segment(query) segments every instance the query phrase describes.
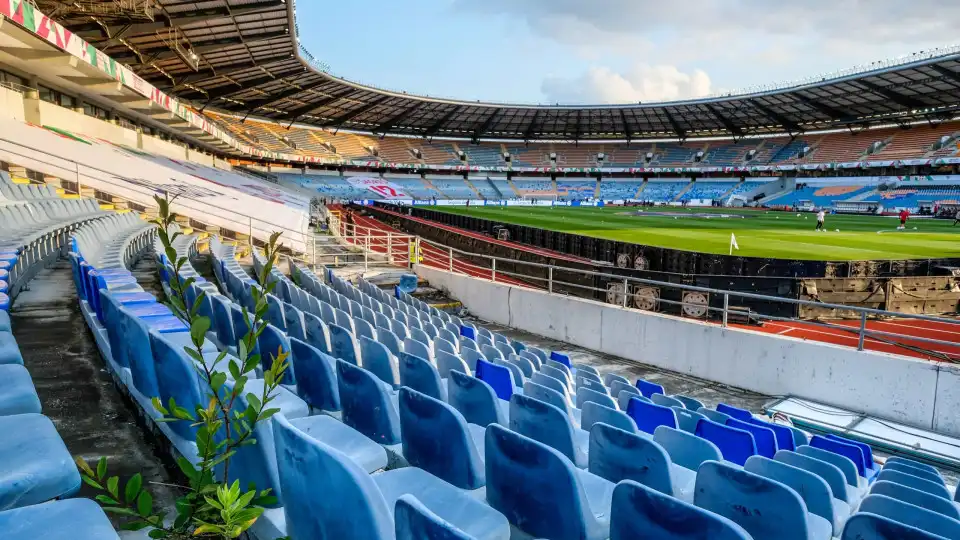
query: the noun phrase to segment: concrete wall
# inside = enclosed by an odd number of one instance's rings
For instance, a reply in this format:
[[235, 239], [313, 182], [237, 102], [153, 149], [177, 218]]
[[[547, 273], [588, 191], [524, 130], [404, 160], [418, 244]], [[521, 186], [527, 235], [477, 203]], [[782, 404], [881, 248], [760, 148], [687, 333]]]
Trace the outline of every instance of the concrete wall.
[[874, 352], [861, 352], [851, 348], [733, 328], [649, 312], [623, 308], [609, 304], [509, 286], [418, 265], [416, 272], [436, 287], [447, 291], [481, 319], [516, 328], [585, 348], [773, 396], [796, 396], [924, 428], [960, 436], [960, 367]]
[[138, 137], [136, 131], [74, 111], [42, 100], [39, 105], [43, 125], [50, 126], [78, 134], [101, 139], [120, 145], [137, 148], [138, 144]]
[[20, 121], [24, 121], [24, 103], [22, 94], [4, 87], [0, 87], [0, 116], [7, 118], [11, 118]]
[[142, 137], [142, 150], [147, 152], [177, 160], [186, 160], [187, 156], [186, 147], [154, 137], [148, 136]]

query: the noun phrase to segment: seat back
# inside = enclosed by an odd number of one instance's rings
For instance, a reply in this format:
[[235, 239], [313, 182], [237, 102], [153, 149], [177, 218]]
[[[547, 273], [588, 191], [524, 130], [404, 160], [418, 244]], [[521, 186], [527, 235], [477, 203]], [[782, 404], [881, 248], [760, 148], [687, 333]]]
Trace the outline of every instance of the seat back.
[[338, 359], [352, 364], [356, 366], [360, 365], [361, 358], [357, 341], [351, 331], [346, 327], [336, 324], [329, 324], [328, 328], [330, 336], [331, 355]]
[[635, 421], [639, 430], [647, 433], [652, 434], [658, 426], [665, 425], [673, 428], [677, 428], [677, 420], [674, 411], [669, 407], [662, 406], [632, 398], [629, 402], [626, 413]]
[[943, 484], [937, 483], [914, 475], [891, 469], [883, 469], [877, 477], [877, 480], [888, 481], [904, 485], [951, 501], [950, 493]]
[[582, 409], [586, 403], [591, 402], [597, 403], [616, 410], [618, 407], [616, 401], [607, 394], [585, 387], [581, 387], [577, 389], [576, 398], [576, 407]]
[[696, 411], [704, 406], [704, 404], [698, 400], [684, 395], [677, 394], [672, 396], [674, 398], [682, 402], [685, 408], [691, 411]]
[[726, 423], [727, 426], [732, 427], [752, 433], [757, 450], [757, 454], [772, 459], [778, 449], [774, 431], [766, 427], [753, 424], [731, 417]]
[[685, 408], [672, 407], [676, 415], [678, 424], [678, 428], [689, 433], [695, 433], [697, 423], [702, 419], [707, 419], [704, 415]]
[[267, 306], [267, 311], [264, 318], [268, 323], [273, 325], [284, 332], [286, 331], [286, 325], [283, 312], [282, 300], [272, 294], [266, 294]]
[[653, 403], [659, 405], [674, 408], [678, 408], [685, 409], [685, 408], [682, 402], [672, 397], [666, 396], [664, 394], [654, 393], [650, 398]]
[[659, 426], [655, 431], [653, 440], [664, 448], [673, 463], [677, 465], [696, 472], [702, 463], [709, 461], [718, 461], [722, 459], [722, 455], [720, 449], [710, 441], [687, 432], [665, 426]]
[[464, 360], [459, 355], [442, 351], [436, 352], [437, 369], [442, 379], [448, 378], [450, 370], [459, 372], [470, 376], [472, 373]]
[[540, 368], [539, 373], [554, 378], [566, 387], [568, 392], [571, 390], [570, 387], [573, 382], [572, 378], [568, 376], [567, 372], [552, 366], [545, 364]]
[[384, 345], [366, 336], [360, 339], [360, 348], [363, 367], [370, 371], [382, 381], [392, 386], [396, 386], [400, 383], [397, 374], [398, 368], [398, 363], [396, 359]]
[[[201, 391], [198, 381], [198, 374], [193, 365], [194, 361], [184, 352], [182, 346], [174, 345], [154, 330], [150, 334], [151, 347], [154, 353], [154, 364], [161, 403], [167, 404], [172, 397], [177, 404], [193, 412], [196, 406], [205, 407], [209, 396]], [[179, 420], [169, 423], [170, 427], [179, 435], [189, 441], [194, 440], [197, 428], [192, 421]], [[225, 371], [225, 366], [219, 366], [219, 370]]]
[[458, 354], [458, 349], [456, 345], [452, 342], [442, 337], [439, 337], [433, 341], [435, 355], [441, 352], [445, 352], [453, 354]]
[[671, 464], [670, 458], [664, 449], [652, 440], [635, 433], [600, 423], [594, 425], [590, 431], [590, 443], [588, 455], [588, 471], [615, 484], [623, 480], [632, 480], [665, 494], [673, 495]]
[[606, 527], [598, 522], [591, 511], [572, 463], [560, 453], [548, 446], [498, 425], [492, 425], [487, 428], [485, 445], [486, 495], [488, 504], [505, 515], [510, 522], [532, 536], [560, 540], [577, 540], [587, 538], [606, 538]]
[[636, 387], [641, 393], [644, 397], [651, 398], [654, 393], [665, 394], [664, 388], [660, 385], [642, 379], [638, 379], [635, 384]]
[[514, 392], [515, 385], [512, 376], [512, 374], [508, 368], [490, 363], [483, 360], [477, 360], [475, 372], [476, 377], [488, 383], [494, 390], [499, 398], [506, 401], [510, 400]]
[[887, 465], [894, 463], [902, 463], [914, 467], [923, 469], [927, 471], [938, 475], [940, 474], [934, 466], [933, 466], [910, 459], [898, 456], [890, 456], [885, 463]]
[[492, 388], [485, 382], [472, 376], [455, 371], [450, 371], [448, 381], [448, 403], [460, 412], [469, 423], [485, 427], [492, 423], [498, 423], [506, 425], [505, 413], [499, 404], [499, 399]]
[[623, 412], [596, 402], [587, 401], [581, 410], [581, 429], [589, 432], [595, 423], [603, 423], [631, 432], [637, 432], [636, 425], [630, 417]]
[[403, 452], [404, 456], [411, 466], [418, 467], [461, 489], [473, 490], [484, 486], [486, 481], [483, 462], [470, 434], [464, 417], [447, 403], [403, 386], [399, 394], [399, 411]]
[[904, 524], [889, 518], [870, 513], [856, 513], [848, 519], [841, 535], [841, 540], [942, 540], [942, 538], [912, 526]]
[[694, 501], [695, 505], [725, 517], [739, 524], [754, 538], [760, 539], [773, 538], [780, 540], [808, 540], [807, 510], [801, 498], [794, 490], [775, 480], [769, 479], [725, 463], [711, 461], [702, 464], [697, 473]]
[[[394, 539], [394, 526], [390, 511], [382, 495], [369, 474], [344, 455], [291, 425], [281, 414], [274, 416], [275, 445], [281, 490], [285, 494], [283, 508], [288, 534], [291, 538], [360, 538], [376, 540]], [[336, 497], [318, 497], [316, 493], [336, 493]]]
[[432, 512], [412, 495], [408, 494], [400, 497], [395, 506], [395, 530], [396, 540], [420, 540], [424, 539], [437, 540], [473, 540], [473, 538]]
[[855, 465], [849, 458], [829, 451], [807, 445], [798, 446], [795, 452], [804, 455], [830, 463], [838, 467], [844, 475], [847, 484], [854, 487], [858, 487], [857, 471]]
[[749, 457], [757, 453], [753, 435], [747, 431], [724, 425], [706, 419], [698, 422], [695, 434], [715, 444], [720, 450], [725, 460], [742, 466]]
[[[280, 329], [269, 323], [264, 326], [258, 339], [258, 343], [261, 355], [260, 362], [264, 371], [270, 370], [274, 361], [282, 354], [289, 356], [290, 350], [290, 343], [288, 337]], [[296, 384], [295, 370], [288, 361], [288, 366], [284, 372], [281, 381], [284, 384]]]
[[405, 352], [400, 354], [399, 363], [399, 371], [400, 385], [410, 388], [438, 400], [445, 399], [439, 374], [436, 368], [428, 361], [418, 356]]
[[491, 360], [496, 359], [505, 359], [505, 355], [501, 351], [495, 347], [491, 345], [482, 345], [480, 348], [481, 352], [485, 355], [487, 359]]
[[306, 333], [302, 311], [290, 303], [283, 303], [283, 309], [284, 319], [287, 325], [287, 333], [290, 338], [294, 338], [302, 340], [306, 340]]
[[870, 493], [883, 495], [939, 513], [954, 519], [960, 520], [960, 508], [950, 501], [929, 493], [900, 484], [884, 480], [876, 480], [871, 487]]
[[[231, 457], [227, 480], [228, 484], [238, 480], [241, 486], [247, 486], [252, 483], [256, 485], [258, 490], [263, 489], [271, 489], [273, 493], [280, 501], [284, 501], [277, 469], [277, 454], [275, 448], [274, 425], [274, 421], [263, 421], [257, 423], [253, 429], [252, 438], [256, 440], [256, 444], [243, 445], [237, 448], [235, 454]], [[237, 397], [234, 403], [235, 410], [244, 412], [249, 406], [245, 392], [241, 392]], [[229, 380], [224, 385], [221, 400], [233, 391], [233, 381]], [[226, 430], [222, 429], [214, 436], [217, 442], [223, 442]], [[222, 467], [217, 467], [217, 476], [222, 478], [223, 472]]]
[[291, 361], [297, 376], [297, 394], [313, 409], [336, 412], [341, 410], [338, 384], [335, 372], [336, 360], [307, 343], [296, 338], [291, 338]]
[[867, 444], [834, 434], [827, 434], [826, 437], [833, 440], [834, 440], [859, 447], [863, 453], [865, 469], [868, 470], [877, 468], [877, 467], [874, 461], [871, 447]]
[[707, 511], [634, 481], [627, 480], [618, 484], [614, 490], [612, 502], [610, 540], [631, 540], [643, 538], [656, 539], [687, 540], [752, 540], [748, 533], [738, 525], [726, 518]]
[[828, 451], [848, 458], [854, 463], [858, 476], [865, 477], [865, 462], [862, 450], [857, 446], [818, 435], [814, 435], [811, 439], [810, 446]]
[[371, 339], [376, 340], [378, 335], [372, 324], [365, 320], [360, 318], [354, 318], [353, 322], [356, 336], [359, 340], [365, 337]]
[[[569, 391], [569, 387], [564, 383], [556, 378], [545, 374], [542, 371], [534, 373], [530, 380], [540, 385], [544, 386], [560, 393], [566, 397]], [[545, 366], [540, 369], [546, 369], [546, 366]]]
[[403, 343], [403, 352], [415, 355], [428, 361], [433, 361], [433, 353], [430, 347], [422, 342], [411, 338], [406, 338]]
[[563, 364], [569, 368], [573, 367], [572, 366], [572, 362], [567, 354], [556, 351], [552, 351], [550, 354], [549, 359]]
[[318, 317], [312, 313], [303, 312], [304, 321], [305, 341], [325, 354], [331, 353], [330, 334], [328, 325]]
[[522, 386], [525, 380], [523, 373], [519, 366], [513, 363], [512, 361], [499, 358], [493, 359], [493, 363], [500, 366], [505, 367], [511, 371], [512, 377], [515, 384]]
[[960, 521], [950, 518], [938, 513], [880, 494], [870, 494], [861, 501], [858, 511], [884, 516], [903, 524], [908, 525], [945, 538], [960, 538]]
[[553, 389], [536, 383], [532, 381], [527, 381], [524, 385], [523, 389], [526, 396], [548, 403], [556, 407], [565, 413], [568, 417], [572, 417], [573, 413], [569, 403], [562, 394]]
[[611, 392], [613, 389], [613, 384], [618, 381], [623, 384], [627, 386], [634, 387], [627, 378], [612, 372], [609, 372], [603, 376], [603, 381], [605, 385], [611, 388]]
[[793, 451], [796, 447], [793, 432], [788, 426], [766, 421], [751, 417], [750, 419], [743, 421], [749, 424], [766, 428], [772, 430], [775, 436], [778, 450], [789, 450]]
[[559, 408], [546, 402], [521, 394], [514, 394], [510, 401], [509, 426], [511, 430], [551, 447], [555, 449], [579, 466], [586, 466], [586, 460], [581, 449], [577, 447], [572, 425], [569, 416]]
[[400, 443], [400, 428], [398, 414], [389, 396], [390, 388], [370, 372], [340, 359], [337, 363], [338, 385], [341, 403], [343, 422], [378, 443], [387, 445]]
[[846, 487], [846, 480], [842, 471], [836, 466], [830, 463], [789, 450], [779, 450], [773, 459], [810, 472], [818, 476], [825, 481], [830, 488], [833, 497], [842, 501], [847, 502], [848, 498]]
[[577, 389], [584, 388], [590, 389], [605, 395], [609, 396], [609, 390], [599, 381], [584, 374], [578, 371], [576, 378], [576, 382], [575, 386]]
[[806, 505], [808, 512], [819, 516], [832, 523], [834, 519], [833, 499], [831, 489], [823, 479], [812, 473], [785, 463], [757, 455], [749, 458], [744, 466], [745, 471], [778, 481], [791, 488], [798, 493]]
[[939, 473], [930, 471], [926, 469], [918, 468], [902, 462], [888, 462], [883, 466], [883, 470], [894, 470], [922, 478], [944, 486], [944, 481], [942, 477]]
[[727, 415], [738, 420], [745, 421], [752, 418], [752, 413], [748, 410], [736, 407], [723, 403], [718, 403], [715, 409], [719, 412]]

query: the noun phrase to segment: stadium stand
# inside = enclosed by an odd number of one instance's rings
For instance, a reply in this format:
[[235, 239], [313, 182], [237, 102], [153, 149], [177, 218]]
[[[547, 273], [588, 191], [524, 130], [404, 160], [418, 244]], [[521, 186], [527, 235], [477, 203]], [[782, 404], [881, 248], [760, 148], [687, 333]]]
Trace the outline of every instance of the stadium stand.
[[648, 181], [640, 195], [640, 199], [647, 201], [672, 201], [677, 199], [684, 191], [690, 185], [689, 181], [680, 182], [676, 181]]
[[877, 186], [873, 184], [866, 185], [862, 184], [842, 184], [838, 185], [810, 184], [803, 184], [792, 192], [767, 201], [767, 204], [776, 205], [794, 206], [801, 201], [811, 201], [815, 207], [830, 207], [834, 201], [849, 200], [855, 197], [869, 193], [875, 190]]
[[595, 198], [598, 183], [594, 180], [582, 181], [567, 179], [557, 179], [557, 192], [559, 196], [568, 200], [576, 200], [591, 199]]
[[643, 186], [643, 181], [610, 179], [603, 179], [600, 183], [600, 197], [605, 200], [619, 200], [632, 199], [636, 198], [638, 190]]

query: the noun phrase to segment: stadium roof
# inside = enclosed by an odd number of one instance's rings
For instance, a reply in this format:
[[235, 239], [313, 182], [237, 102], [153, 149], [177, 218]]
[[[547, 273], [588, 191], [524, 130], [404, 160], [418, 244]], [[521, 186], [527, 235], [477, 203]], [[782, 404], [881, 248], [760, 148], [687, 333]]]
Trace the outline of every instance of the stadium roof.
[[[880, 124], [946, 120], [960, 115], [960, 49], [916, 55], [858, 73], [739, 95], [662, 103], [550, 106], [476, 102], [411, 95], [362, 85], [327, 73], [297, 43], [293, 3], [282, 0], [152, 0], [157, 8], [115, 10], [113, 0], [36, 0], [38, 7], [113, 58], [129, 65], [152, 84], [205, 108], [270, 119], [282, 124], [304, 124], [333, 129], [348, 129], [379, 134], [445, 138], [544, 140], [627, 140], [710, 137], [741, 137], [842, 128], [858, 129]], [[129, 0], [125, 5], [150, 5], [150, 0]]]

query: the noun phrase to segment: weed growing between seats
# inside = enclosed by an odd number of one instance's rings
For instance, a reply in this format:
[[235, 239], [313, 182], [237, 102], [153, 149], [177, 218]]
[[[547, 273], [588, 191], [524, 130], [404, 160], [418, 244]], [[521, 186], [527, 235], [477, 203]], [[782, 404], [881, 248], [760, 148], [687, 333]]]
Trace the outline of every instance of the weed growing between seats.
[[[206, 333], [211, 327], [210, 319], [197, 313], [205, 293], [201, 292], [190, 307], [185, 293], [196, 278], [181, 279], [181, 270], [187, 262], [187, 257], [177, 258], [173, 242], [181, 233], [169, 234], [170, 227], [175, 223], [176, 214], [170, 212], [170, 199], [154, 197], [160, 209], [156, 224], [168, 261], [175, 261], [168, 306], [188, 324], [193, 347], [184, 347], [185, 353], [194, 360], [199, 379], [204, 383], [208, 401], [206, 407], [198, 406], [190, 410], [176, 403], [172, 397], [165, 406], [156, 396], [152, 404], [163, 416], [159, 422], [189, 422], [198, 429], [195, 437], [199, 461], [196, 466], [183, 456], [176, 460], [189, 482], [176, 502], [176, 517], [154, 510], [152, 496], [142, 483], [142, 475], [138, 473], [126, 481], [122, 493], [118, 476], [107, 477], [107, 458], [101, 458], [94, 471], [82, 458], [75, 458], [84, 483], [104, 492], [96, 497], [105, 511], [128, 518], [120, 527], [125, 530], [140, 530], [150, 527], [149, 537], [180, 540], [188, 538], [237, 538], [253, 525], [264, 511], [263, 505], [275, 504], [277, 500], [268, 489], [258, 491], [252, 483], [243, 490], [238, 481], [228, 482], [230, 461], [239, 448], [257, 443], [253, 435], [256, 424], [267, 420], [280, 410], [269, 406], [288, 366], [288, 353], [278, 350], [264, 374], [264, 391], [259, 395], [249, 393], [243, 395], [244, 386], [260, 362], [260, 354], [253, 354], [259, 337], [266, 325], [267, 296], [276, 285], [267, 280], [282, 245], [277, 243], [280, 233], [273, 233], [265, 250], [266, 263], [257, 277], [260, 287], [252, 287], [255, 309], [250, 315], [244, 306], [244, 319], [250, 321], [247, 333], [237, 343], [237, 358], [226, 361], [226, 352], [221, 352], [213, 363], [205, 362], [202, 354]], [[223, 371], [224, 363], [233, 380], [232, 387], [227, 385], [227, 372]], [[242, 396], [247, 405], [242, 408], [237, 400]]]

